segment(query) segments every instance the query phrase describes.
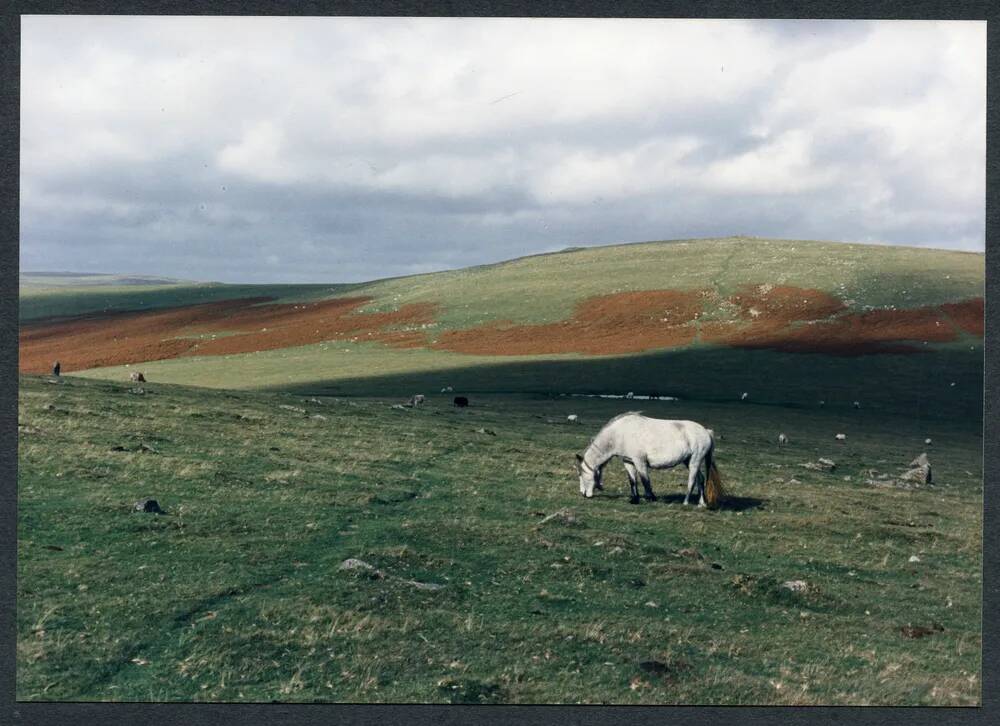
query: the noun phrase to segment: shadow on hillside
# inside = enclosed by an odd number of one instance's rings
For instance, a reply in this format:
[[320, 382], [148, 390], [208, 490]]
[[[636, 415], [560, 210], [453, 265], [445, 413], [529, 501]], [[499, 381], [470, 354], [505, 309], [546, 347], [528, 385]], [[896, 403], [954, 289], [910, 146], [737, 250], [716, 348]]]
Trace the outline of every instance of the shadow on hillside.
[[[475, 406], [477, 394], [518, 394], [554, 398], [576, 394], [624, 394], [674, 396], [686, 401], [717, 402], [738, 402], [743, 392], [748, 392], [749, 403], [814, 409], [823, 401], [827, 410], [850, 410], [854, 401], [861, 401], [864, 410], [932, 419], [950, 419], [954, 424], [982, 426], [983, 357], [981, 344], [975, 351], [965, 346], [936, 347], [916, 354], [877, 354], [852, 357], [715, 347], [697, 347], [617, 357], [562, 358], [557, 360], [494, 362], [428, 371], [334, 380], [317, 380], [271, 389], [304, 395], [404, 397], [423, 392], [431, 402], [445, 386], [454, 390], [443, 395], [449, 403], [454, 395], [468, 395]], [[627, 401], [631, 408], [642, 408], [644, 400]]]

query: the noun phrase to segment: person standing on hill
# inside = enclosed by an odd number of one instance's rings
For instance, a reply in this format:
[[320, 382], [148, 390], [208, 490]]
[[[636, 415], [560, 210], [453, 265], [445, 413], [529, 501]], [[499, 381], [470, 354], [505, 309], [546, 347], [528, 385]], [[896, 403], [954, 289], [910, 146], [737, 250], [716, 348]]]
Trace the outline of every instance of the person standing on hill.
[[61, 368], [60, 363], [58, 360], [54, 363], [53, 370], [53, 375], [57, 377], [60, 376], [60, 372]]

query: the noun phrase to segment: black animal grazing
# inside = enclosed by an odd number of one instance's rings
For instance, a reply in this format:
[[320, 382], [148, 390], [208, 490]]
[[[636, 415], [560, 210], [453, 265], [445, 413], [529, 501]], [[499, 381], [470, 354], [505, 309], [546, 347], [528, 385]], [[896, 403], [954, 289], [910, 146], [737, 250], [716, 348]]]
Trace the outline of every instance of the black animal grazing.
[[57, 377], [61, 375], [60, 374], [61, 366], [59, 361], [54, 362], [53, 371], [53, 375]]
[[463, 396], [456, 396], [453, 401], [455, 407], [466, 407], [469, 405], [469, 401], [467, 397]]

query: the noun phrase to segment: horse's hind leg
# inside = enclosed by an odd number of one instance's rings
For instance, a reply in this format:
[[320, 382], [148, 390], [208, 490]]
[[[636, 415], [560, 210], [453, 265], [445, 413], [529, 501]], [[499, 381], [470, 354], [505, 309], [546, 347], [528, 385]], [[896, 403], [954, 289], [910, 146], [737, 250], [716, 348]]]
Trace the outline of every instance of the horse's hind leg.
[[640, 462], [636, 467], [637, 474], [643, 485], [646, 500], [651, 501], [656, 501], [656, 497], [652, 489], [649, 469], [645, 462]]
[[629, 480], [631, 496], [630, 501], [634, 504], [639, 502], [637, 483], [638, 476], [636, 466], [630, 461], [625, 461], [624, 466]]
[[[687, 491], [683, 502], [684, 506], [689, 504], [689, 499], [693, 491], [695, 486], [699, 481], [699, 475], [700, 462], [692, 458], [689, 463], [688, 468], [688, 482]], [[704, 498], [702, 493], [700, 506], [704, 506], [703, 502]]]

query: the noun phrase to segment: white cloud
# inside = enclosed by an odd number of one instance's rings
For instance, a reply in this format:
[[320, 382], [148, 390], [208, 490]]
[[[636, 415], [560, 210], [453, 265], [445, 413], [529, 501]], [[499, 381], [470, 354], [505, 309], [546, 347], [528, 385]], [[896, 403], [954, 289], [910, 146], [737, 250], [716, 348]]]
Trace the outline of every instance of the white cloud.
[[[436, 253], [452, 262], [454, 249], [467, 250], [464, 262], [528, 252], [531, 244], [600, 243], [731, 231], [968, 247], [983, 248], [985, 179], [985, 24], [964, 22], [833, 22], [516, 19], [256, 18], [26, 16], [22, 22], [22, 256], [26, 264], [57, 248], [65, 230], [87, 221], [94, 256], [127, 234], [136, 246], [181, 234], [207, 257], [253, 232], [263, 244], [314, 242], [298, 253], [323, 260], [324, 245], [344, 244], [344, 235], [380, 251], [400, 269]], [[472, 229], [492, 231], [489, 241], [457, 240]], [[370, 274], [392, 274], [381, 263]], [[323, 272], [305, 259], [301, 269]]]

